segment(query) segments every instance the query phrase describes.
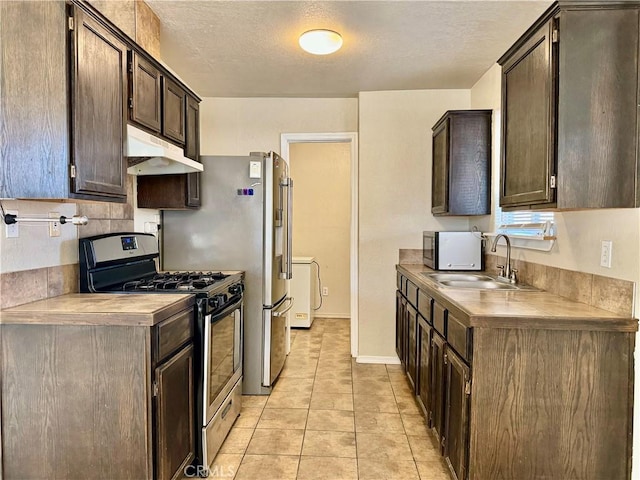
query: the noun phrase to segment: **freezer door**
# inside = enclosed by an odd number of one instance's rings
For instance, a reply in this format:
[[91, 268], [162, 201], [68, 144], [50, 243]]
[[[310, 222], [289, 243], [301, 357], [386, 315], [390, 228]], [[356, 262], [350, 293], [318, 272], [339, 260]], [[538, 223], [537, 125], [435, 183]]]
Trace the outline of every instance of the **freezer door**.
[[286, 357], [286, 323], [287, 313], [293, 306], [293, 298], [287, 297], [275, 308], [263, 310], [264, 331], [263, 360], [263, 386], [270, 387], [273, 383], [280, 373], [284, 365]]
[[265, 308], [272, 307], [286, 295], [286, 279], [290, 278], [291, 252], [291, 191], [290, 187], [291, 181], [288, 176], [288, 167], [285, 161], [278, 155], [272, 152], [265, 159], [265, 203], [264, 218], [265, 234], [265, 267], [264, 304]]

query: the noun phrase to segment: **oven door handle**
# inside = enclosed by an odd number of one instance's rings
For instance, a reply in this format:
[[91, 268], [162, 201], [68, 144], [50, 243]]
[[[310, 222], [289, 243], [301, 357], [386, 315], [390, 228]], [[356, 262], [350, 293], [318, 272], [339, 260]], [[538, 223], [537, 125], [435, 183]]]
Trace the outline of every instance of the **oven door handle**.
[[242, 295], [237, 295], [237, 300], [232, 304], [227, 307], [221, 311], [211, 315], [210, 323], [213, 324], [225, 317], [240, 307], [243, 301]]
[[294, 298], [292, 297], [288, 297], [283, 304], [283, 305], [288, 301], [289, 303], [287, 307], [283, 310], [277, 311], [275, 311], [271, 314], [275, 317], [279, 317], [283, 316], [291, 310], [293, 306], [294, 302]]

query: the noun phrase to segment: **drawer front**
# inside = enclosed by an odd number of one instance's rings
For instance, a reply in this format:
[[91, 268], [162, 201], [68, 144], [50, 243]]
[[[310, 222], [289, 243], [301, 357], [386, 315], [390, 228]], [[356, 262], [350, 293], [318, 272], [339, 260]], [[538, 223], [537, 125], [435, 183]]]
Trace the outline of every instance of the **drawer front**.
[[411, 281], [407, 280], [407, 285], [406, 289], [407, 291], [406, 296], [408, 300], [414, 307], [414, 308], [417, 307], [418, 303], [418, 287], [414, 284]]
[[447, 341], [450, 345], [466, 362], [470, 362], [471, 350], [471, 329], [462, 324], [458, 319], [449, 312], [447, 316]]
[[155, 326], [153, 331], [154, 359], [155, 363], [160, 363], [168, 356], [193, 338], [194, 334], [194, 309], [190, 308], [171, 317]]
[[433, 300], [421, 290], [418, 290], [418, 311], [422, 316], [429, 324], [433, 324], [432, 313], [432, 306]]
[[216, 455], [234, 423], [240, 414], [242, 403], [242, 378], [236, 385], [226, 398], [212, 419], [206, 427], [203, 427], [201, 432], [203, 444], [204, 461], [205, 465], [210, 465]]
[[447, 336], [447, 312], [445, 308], [438, 304], [439, 303], [434, 302], [432, 311], [433, 313], [433, 326], [446, 340]]

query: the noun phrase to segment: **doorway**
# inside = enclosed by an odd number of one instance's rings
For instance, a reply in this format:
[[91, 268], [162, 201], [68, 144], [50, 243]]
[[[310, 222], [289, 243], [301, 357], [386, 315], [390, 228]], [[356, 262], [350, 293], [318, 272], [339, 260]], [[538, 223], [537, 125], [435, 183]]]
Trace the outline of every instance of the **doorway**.
[[[358, 323], [357, 284], [358, 263], [357, 172], [357, 134], [349, 132], [324, 134], [281, 134], [281, 155], [289, 162], [294, 180], [294, 230], [296, 222], [305, 228], [305, 233], [299, 236], [301, 244], [296, 244], [296, 237], [294, 233], [294, 255], [317, 256], [322, 269], [323, 286], [329, 288], [329, 295], [322, 297], [324, 304], [318, 316], [350, 316], [351, 355], [356, 358], [358, 351]], [[300, 177], [296, 184], [296, 172]], [[310, 161], [303, 164], [305, 157]], [[310, 249], [305, 251], [296, 247]], [[300, 206], [296, 207], [299, 198]], [[322, 163], [324, 157], [327, 163]]]

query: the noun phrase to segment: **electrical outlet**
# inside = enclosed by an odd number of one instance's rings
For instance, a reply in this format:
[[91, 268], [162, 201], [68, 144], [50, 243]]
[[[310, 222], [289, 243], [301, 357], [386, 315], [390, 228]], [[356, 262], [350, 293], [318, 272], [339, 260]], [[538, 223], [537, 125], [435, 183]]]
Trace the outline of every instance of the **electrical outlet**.
[[[18, 223], [14, 223], [9, 225], [5, 223], [5, 237], [8, 238], [18, 238], [19, 236], [19, 228]], [[8, 210], [5, 211], [6, 214], [12, 214], [18, 216], [18, 211]]]
[[[49, 225], [49, 236], [52, 237], [59, 237], [60, 235], [60, 222], [58, 221], [54, 221], [56, 222], [50, 222]], [[59, 220], [60, 215], [58, 212], [49, 212], [49, 218], [58, 218]]]
[[601, 249], [600, 266], [607, 268], [611, 268], [612, 256], [612, 241], [601, 241]]
[[323, 287], [322, 290], [322, 296], [328, 296], [329, 294], [329, 292], [328, 287]]

